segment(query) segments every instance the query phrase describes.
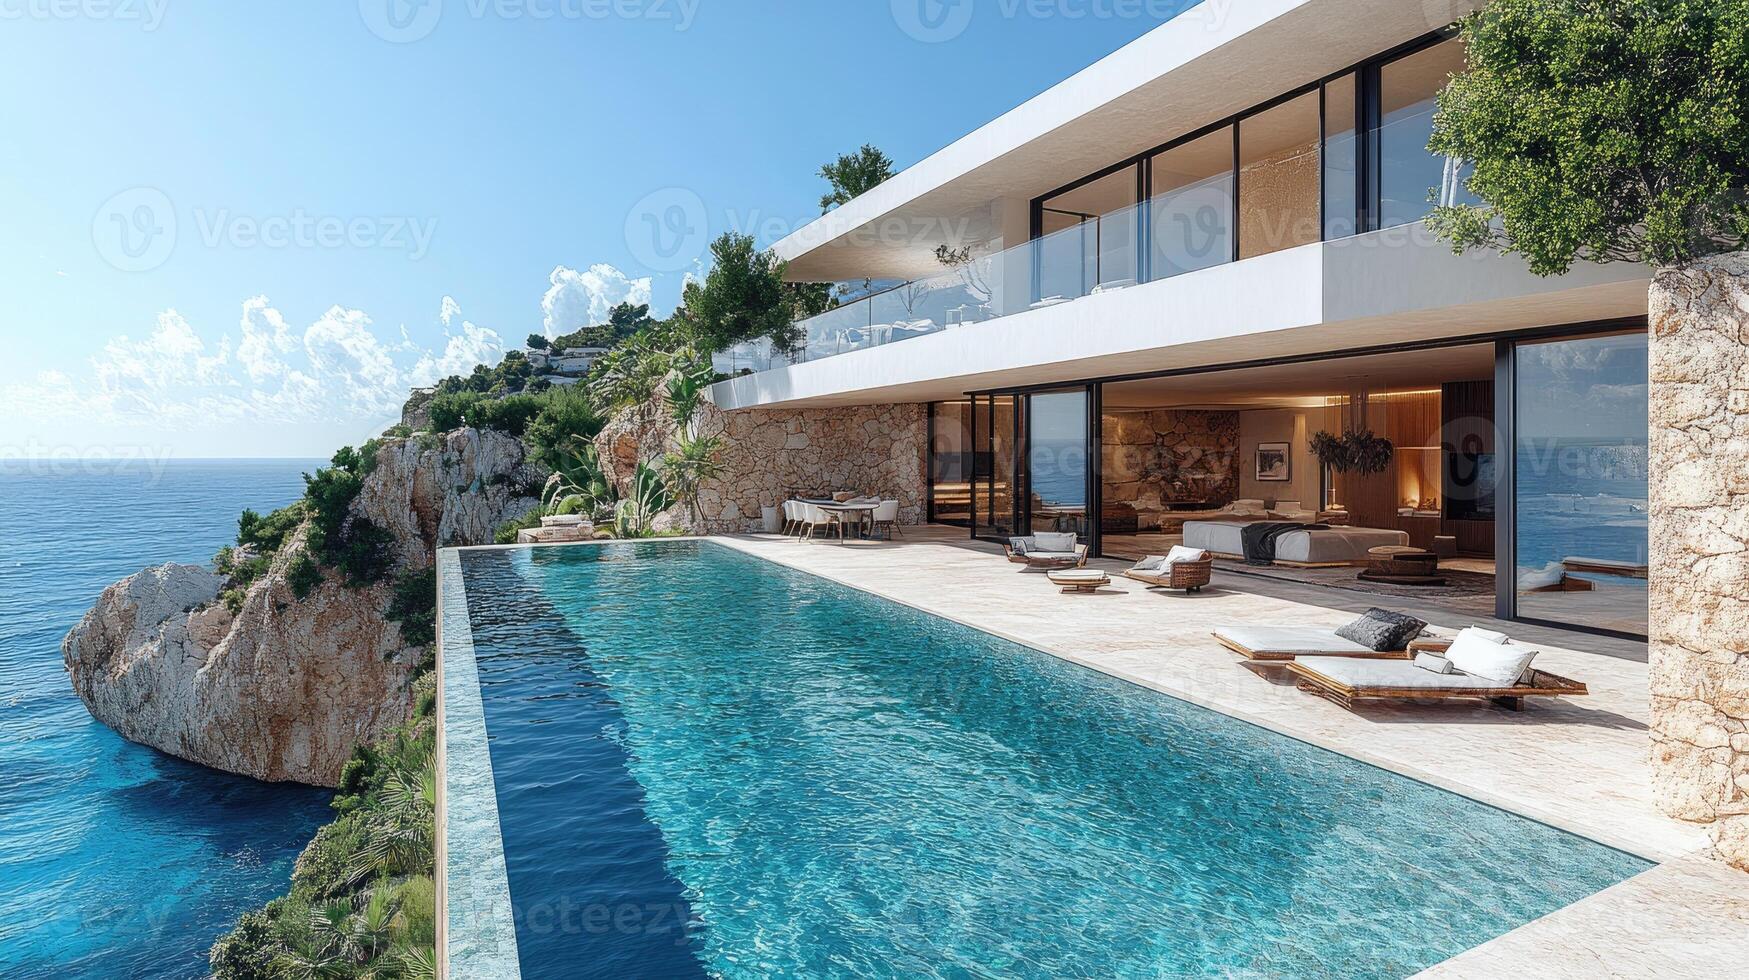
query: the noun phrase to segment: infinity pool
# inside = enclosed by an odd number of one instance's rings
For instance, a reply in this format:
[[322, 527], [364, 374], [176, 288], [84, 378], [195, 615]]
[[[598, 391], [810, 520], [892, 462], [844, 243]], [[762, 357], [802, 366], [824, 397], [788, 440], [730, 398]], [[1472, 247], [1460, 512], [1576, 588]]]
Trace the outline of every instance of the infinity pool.
[[[462, 562], [523, 977], [815, 976], [1406, 976], [1648, 868], [1624, 853], [857, 591], [706, 542], [661, 542], [577, 548], [465, 552]], [[1233, 683], [1258, 683], [1236, 668]]]

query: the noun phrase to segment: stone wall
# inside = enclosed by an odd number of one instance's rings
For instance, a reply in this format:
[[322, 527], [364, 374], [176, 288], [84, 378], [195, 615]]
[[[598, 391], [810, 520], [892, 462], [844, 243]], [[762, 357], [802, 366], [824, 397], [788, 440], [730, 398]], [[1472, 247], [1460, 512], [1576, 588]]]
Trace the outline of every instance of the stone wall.
[[1232, 411], [1153, 410], [1107, 414], [1103, 420], [1102, 472], [1105, 505], [1122, 504], [1135, 508], [1142, 531], [1155, 528], [1169, 500], [1203, 500], [1212, 508], [1231, 502], [1238, 494], [1239, 413]]
[[927, 424], [924, 404], [904, 404], [792, 410], [744, 410], [725, 413], [707, 404], [700, 418], [700, 433], [723, 436], [722, 477], [710, 482], [700, 493], [700, 509], [709, 533], [743, 533], [761, 519], [761, 509], [793, 496], [848, 491], [900, 500], [900, 523], [919, 524], [925, 520]]
[[[800, 410], [758, 409], [724, 412], [705, 402], [696, 421], [698, 434], [722, 438], [721, 475], [702, 486], [698, 504], [704, 526], [691, 529], [703, 533], [746, 533], [760, 523], [763, 507], [775, 506], [788, 497], [849, 491], [899, 500], [901, 524], [923, 524], [926, 504], [926, 406], [920, 404], [882, 405]], [[667, 408], [656, 405], [622, 412], [610, 421], [595, 441], [604, 473], [625, 493], [638, 460], [659, 457], [675, 440]], [[677, 508], [654, 522], [658, 530], [689, 528], [692, 518]]]
[[1680, 819], [1708, 824], [1721, 857], [1749, 871], [1749, 253], [1732, 253], [1657, 274], [1650, 296], [1651, 511], [1650, 516], [1650, 681], [1655, 792], [1664, 811]]

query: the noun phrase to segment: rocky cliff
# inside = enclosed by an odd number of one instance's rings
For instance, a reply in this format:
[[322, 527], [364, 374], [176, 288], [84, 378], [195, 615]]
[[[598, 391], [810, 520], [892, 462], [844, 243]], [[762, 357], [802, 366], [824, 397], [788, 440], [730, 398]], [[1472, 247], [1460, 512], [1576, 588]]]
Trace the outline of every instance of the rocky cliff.
[[63, 642], [64, 661], [74, 687], [93, 715], [131, 740], [204, 765], [266, 780], [333, 786], [356, 743], [379, 736], [406, 719], [410, 704], [409, 681], [428, 651], [404, 639], [401, 627], [384, 615], [393, 594], [392, 578], [430, 569], [436, 548], [490, 543], [494, 528], [531, 510], [544, 473], [526, 461], [521, 442], [500, 433], [461, 429], [445, 436], [385, 441], [350, 511], [354, 518], [367, 518], [392, 535], [393, 577], [362, 588], [349, 587], [331, 570], [300, 600], [291, 585], [291, 569], [305, 550], [302, 530], [281, 548], [268, 571], [250, 584], [237, 613], [219, 601], [226, 577], [200, 567], [169, 565], [144, 571], [110, 587]]

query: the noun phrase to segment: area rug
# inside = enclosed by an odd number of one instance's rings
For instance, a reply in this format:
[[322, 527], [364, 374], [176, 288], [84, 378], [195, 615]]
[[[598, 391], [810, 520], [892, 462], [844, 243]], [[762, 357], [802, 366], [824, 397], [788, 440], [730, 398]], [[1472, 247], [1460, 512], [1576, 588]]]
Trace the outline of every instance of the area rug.
[[1493, 598], [1495, 591], [1495, 577], [1489, 574], [1442, 568], [1439, 573], [1448, 580], [1444, 586], [1410, 586], [1387, 583], [1362, 581], [1357, 578], [1360, 567], [1316, 568], [1298, 568], [1278, 566], [1252, 566], [1239, 562], [1217, 559], [1215, 567], [1221, 571], [1291, 582], [1316, 585], [1381, 596], [1411, 599]]

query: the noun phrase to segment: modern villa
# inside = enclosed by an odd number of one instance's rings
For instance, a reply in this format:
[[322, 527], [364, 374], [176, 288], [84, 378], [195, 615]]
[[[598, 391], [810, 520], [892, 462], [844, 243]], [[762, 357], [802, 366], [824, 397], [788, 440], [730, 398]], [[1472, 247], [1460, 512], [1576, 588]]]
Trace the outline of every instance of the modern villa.
[[[1464, 60], [1443, 19], [1473, 5], [1274, 0], [1232, 5], [1216, 20], [1183, 15], [776, 244], [793, 280], [903, 280], [905, 284], [810, 319], [795, 364], [752, 345], [721, 359], [724, 369], [750, 371], [712, 391], [724, 410], [904, 404], [928, 406], [927, 518], [987, 538], [1070, 529], [1097, 555], [1134, 559], [1184, 541], [1186, 523], [1277, 515], [1350, 527], [1331, 550], [1298, 554], [1302, 565], [1350, 560], [1379, 545], [1415, 546], [1458, 560], [1456, 591], [1491, 599], [1491, 614], [1645, 637], [1647, 542], [1646, 268], [1597, 265], [1543, 280], [1509, 257], [1455, 254], [1419, 223], [1435, 204], [1461, 199], [1464, 164], [1428, 153], [1436, 94]], [[1380, 471], [1340, 470], [1311, 454], [1313, 437], [1372, 432], [1395, 449]]]
[[[442, 550], [440, 554], [440, 971], [445, 976], [1713, 976], [1739, 971], [1749, 951], [1748, 848], [1721, 831], [1720, 780], [1749, 788], [1749, 731], [1721, 704], [1749, 693], [1658, 655], [1677, 621], [1708, 651], [1732, 622], [1670, 596], [1677, 546], [1659, 543], [1657, 343], [1648, 334], [1649, 267], [1618, 262], [1540, 278], [1519, 257], [1455, 252], [1424, 223], [1435, 205], [1464, 201], [1466, 163], [1428, 152], [1438, 93], [1466, 61], [1453, 26], [1478, 0], [1256, 0], [1195, 7], [774, 244], [792, 282], [889, 284], [799, 323], [796, 349], [751, 342], [718, 354], [705, 434], [723, 437], [722, 469], [696, 496], [692, 539]], [[1246, 648], [1245, 627], [1331, 634], [1357, 617], [1408, 631], [1363, 649]], [[1498, 677], [1456, 662], [1468, 636], [1526, 656]], [[1178, 549], [1210, 565], [1193, 576], [1145, 564]], [[844, 523], [877, 513], [891, 537], [849, 540]]]

